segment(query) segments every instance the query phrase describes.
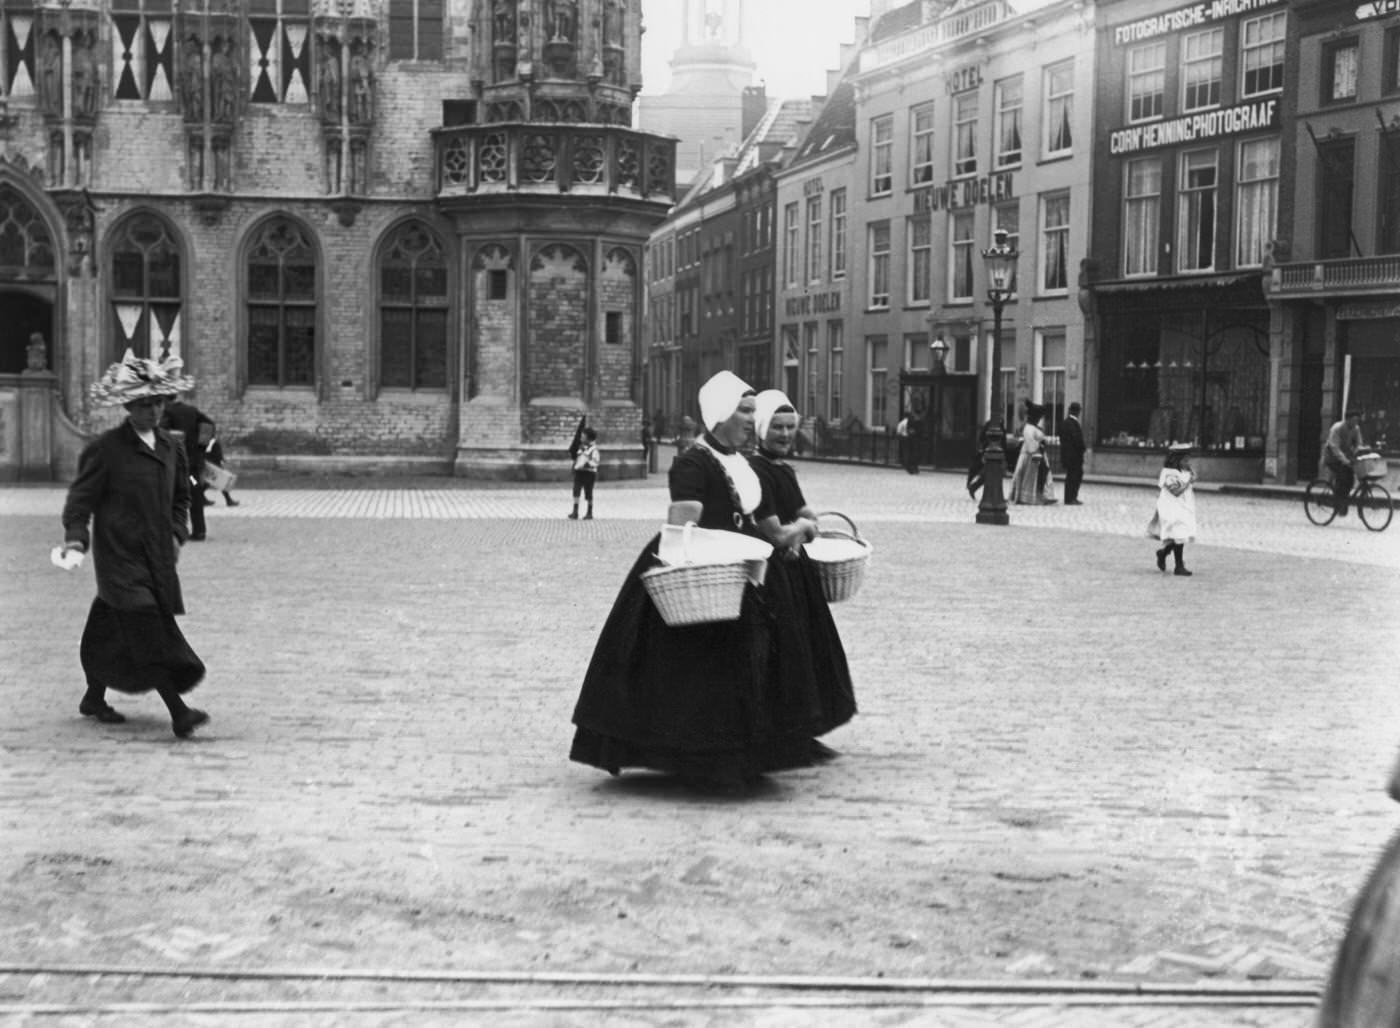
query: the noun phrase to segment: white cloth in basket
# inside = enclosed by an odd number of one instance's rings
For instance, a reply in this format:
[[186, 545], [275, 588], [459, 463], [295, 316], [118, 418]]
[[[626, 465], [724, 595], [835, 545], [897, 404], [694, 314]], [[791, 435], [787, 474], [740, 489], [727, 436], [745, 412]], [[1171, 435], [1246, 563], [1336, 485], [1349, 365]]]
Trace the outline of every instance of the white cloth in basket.
[[803, 545], [808, 556], [815, 560], [831, 562], [846, 560], [863, 556], [868, 552], [866, 546], [854, 539], [837, 537], [819, 537]]
[[772, 546], [761, 540], [735, 532], [703, 529], [693, 525], [679, 526], [667, 524], [663, 526], [657, 556], [662, 563], [671, 566], [686, 564], [720, 564], [738, 561], [765, 560], [772, 554]]

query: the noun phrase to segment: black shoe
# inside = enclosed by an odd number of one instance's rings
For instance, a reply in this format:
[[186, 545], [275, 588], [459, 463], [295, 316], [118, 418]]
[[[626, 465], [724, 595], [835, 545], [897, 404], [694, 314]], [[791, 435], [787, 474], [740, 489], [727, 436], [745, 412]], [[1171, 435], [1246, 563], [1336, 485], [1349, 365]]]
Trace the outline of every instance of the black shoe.
[[1082, 505], [1082, 501], [1075, 499], [1070, 500], [1066, 500], [1065, 503], [1067, 505]]
[[216, 505], [214, 501], [206, 497], [202, 501], [203, 506], [207, 507], [211, 507]]
[[1182, 566], [1175, 567], [1174, 574], [1175, 576], [1190, 577], [1193, 573]]
[[1166, 560], [1169, 550], [1165, 548], [1156, 551], [1156, 561], [1159, 571], [1166, 572]]
[[230, 497], [226, 499], [226, 507], [236, 507], [240, 505], [240, 501], [239, 501]]
[[827, 762], [836, 759], [840, 754], [835, 750], [816, 739], [811, 740], [811, 759], [815, 762]]
[[188, 708], [182, 713], [172, 717], [172, 729], [175, 735], [180, 738], [188, 738], [196, 728], [208, 722], [210, 717], [203, 711], [193, 708]]
[[192, 534], [188, 537], [188, 541], [206, 541], [206, 534], [201, 533], [199, 534]]
[[81, 715], [85, 717], [91, 717], [102, 723], [115, 724], [124, 723], [127, 719], [104, 701], [91, 701], [85, 698], [80, 703], [79, 710]]
[[595, 518], [591, 510], [584, 515], [584, 520], [591, 520]]
[[578, 520], [579, 518], [578, 512], [575, 510], [566, 517], [571, 520]]

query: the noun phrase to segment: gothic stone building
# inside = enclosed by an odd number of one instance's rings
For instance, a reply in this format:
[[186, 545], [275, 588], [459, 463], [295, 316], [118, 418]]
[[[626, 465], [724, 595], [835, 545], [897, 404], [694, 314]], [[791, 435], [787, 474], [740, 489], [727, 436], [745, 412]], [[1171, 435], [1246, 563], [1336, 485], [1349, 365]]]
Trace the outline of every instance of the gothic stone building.
[[[235, 452], [424, 460], [477, 477], [551, 477], [568, 473], [563, 451], [582, 413], [600, 430], [608, 472], [639, 475], [641, 264], [643, 241], [674, 201], [674, 140], [631, 129], [631, 105], [640, 87], [641, 0], [101, 0], [34, 4], [3, 0], [0, 53], [0, 321], [0, 398], [39, 362], [57, 397], [52, 472], [65, 477], [84, 435], [113, 423], [121, 413], [90, 408], [85, 386], [124, 351], [180, 356], [199, 383], [193, 400], [216, 420], [225, 446]], [[43, 338], [42, 361], [25, 355], [34, 334]]]

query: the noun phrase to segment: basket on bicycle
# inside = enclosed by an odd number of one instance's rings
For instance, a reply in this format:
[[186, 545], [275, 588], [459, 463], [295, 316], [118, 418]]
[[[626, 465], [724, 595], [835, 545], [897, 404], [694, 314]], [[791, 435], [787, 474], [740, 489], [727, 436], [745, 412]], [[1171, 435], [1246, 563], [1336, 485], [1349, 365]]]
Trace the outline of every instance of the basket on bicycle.
[[1359, 454], [1355, 459], [1355, 472], [1358, 480], [1375, 480], [1385, 478], [1388, 472], [1386, 459], [1377, 453]]
[[[664, 530], [659, 558], [675, 561], [642, 573], [642, 583], [664, 622], [671, 627], [736, 620], [740, 615], [745, 586], [752, 581], [759, 585], [767, 558], [761, 560], [748, 548], [733, 549], [731, 540], [714, 540], [715, 535], [733, 535], [747, 543], [755, 542], [734, 533], [707, 533], [690, 523], [680, 530], [677, 549]], [[692, 533], [705, 533], [693, 542]]]
[[861, 587], [873, 548], [868, 542], [860, 538], [857, 527], [849, 517], [839, 512], [831, 511], [819, 514], [818, 519], [830, 516], [840, 518], [850, 526], [849, 531], [838, 529], [818, 529], [817, 538], [803, 547], [817, 569], [827, 602], [838, 602], [852, 598]]

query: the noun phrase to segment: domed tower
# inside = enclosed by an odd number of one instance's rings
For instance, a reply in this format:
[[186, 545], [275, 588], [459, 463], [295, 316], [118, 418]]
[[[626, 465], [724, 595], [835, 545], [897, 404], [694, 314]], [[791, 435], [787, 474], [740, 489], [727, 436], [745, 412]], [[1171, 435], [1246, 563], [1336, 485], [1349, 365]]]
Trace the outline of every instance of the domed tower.
[[738, 146], [747, 135], [743, 96], [752, 89], [756, 65], [746, 43], [745, 0], [666, 0], [680, 5], [682, 39], [670, 62], [672, 78], [664, 94], [642, 96], [639, 105], [639, 122], [644, 129], [677, 136], [677, 179], [683, 188], [727, 151]]
[[469, 477], [539, 479], [568, 477], [567, 448], [581, 415], [598, 430], [605, 475], [641, 476], [640, 345], [643, 245], [675, 201], [675, 139], [631, 129], [631, 107], [640, 84], [641, 0], [477, 0], [472, 20], [474, 120], [438, 130], [435, 143], [438, 206], [456, 223], [458, 255], [466, 287], [465, 341], [456, 472]]

